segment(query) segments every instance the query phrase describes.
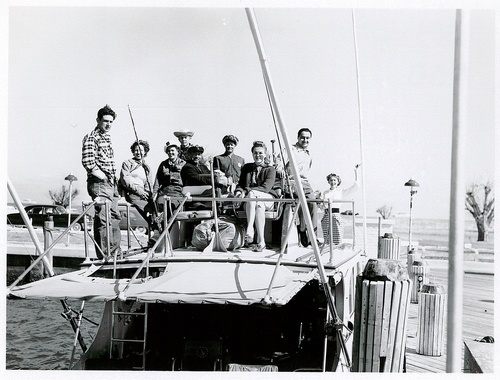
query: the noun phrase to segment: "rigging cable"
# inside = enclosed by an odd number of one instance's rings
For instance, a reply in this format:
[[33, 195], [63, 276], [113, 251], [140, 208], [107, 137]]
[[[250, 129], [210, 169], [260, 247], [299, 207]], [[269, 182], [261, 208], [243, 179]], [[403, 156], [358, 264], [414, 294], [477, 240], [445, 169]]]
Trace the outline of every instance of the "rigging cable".
[[356, 27], [355, 16], [354, 9], [352, 9], [352, 26], [354, 42], [354, 52], [355, 58], [357, 93], [358, 113], [359, 133], [360, 149], [361, 171], [362, 196], [363, 216], [363, 247], [364, 255], [367, 255], [366, 242], [367, 244], [366, 223], [366, 190], [364, 174], [363, 135], [362, 122], [361, 107], [360, 90], [359, 67], [359, 61], [357, 52]]
[[[289, 175], [286, 169], [285, 171], [285, 161], [283, 155], [283, 150], [280, 136], [276, 122], [275, 111], [270, 97], [269, 86], [268, 82], [263, 74], [266, 91], [267, 96], [270, 108], [277, 139], [279, 147], [279, 154], [283, 168], [283, 171], [287, 187], [291, 197], [292, 192]], [[287, 194], [286, 190], [284, 193]]]
[[[148, 202], [153, 211], [152, 214], [152, 225], [156, 225], [156, 226], [161, 232], [160, 214], [158, 210], [157, 205], [153, 197], [153, 188], [151, 185], [149, 177], [150, 175], [150, 169], [148, 165], [144, 161], [144, 156], [140, 148], [140, 140], [139, 140], [131, 110], [129, 105], [127, 105], [137, 145], [138, 145], [141, 158], [141, 164], [145, 170], [146, 176], [146, 182], [149, 189]], [[148, 229], [151, 230], [151, 228]]]

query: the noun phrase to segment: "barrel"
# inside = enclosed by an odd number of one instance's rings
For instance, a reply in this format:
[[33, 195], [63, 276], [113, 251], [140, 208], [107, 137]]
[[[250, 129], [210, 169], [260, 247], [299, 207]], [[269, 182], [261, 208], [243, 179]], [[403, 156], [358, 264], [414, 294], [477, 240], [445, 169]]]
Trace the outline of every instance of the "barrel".
[[411, 277], [412, 282], [411, 303], [418, 303], [418, 295], [423, 285], [427, 283], [428, 279], [429, 267], [425, 261], [414, 261], [411, 270], [410, 279]]
[[384, 236], [379, 236], [379, 244], [378, 259], [390, 259], [399, 260], [400, 246], [400, 239], [395, 237], [390, 233], [385, 233]]
[[354, 326], [352, 372], [403, 372], [406, 338], [407, 317], [409, 308], [411, 283], [406, 270], [399, 261], [386, 259], [369, 259], [362, 274], [356, 278], [356, 286]]
[[444, 330], [445, 308], [447, 300], [447, 296], [443, 286], [434, 284], [424, 284], [420, 290], [417, 323], [417, 340], [416, 353], [429, 356], [441, 356], [443, 351]]

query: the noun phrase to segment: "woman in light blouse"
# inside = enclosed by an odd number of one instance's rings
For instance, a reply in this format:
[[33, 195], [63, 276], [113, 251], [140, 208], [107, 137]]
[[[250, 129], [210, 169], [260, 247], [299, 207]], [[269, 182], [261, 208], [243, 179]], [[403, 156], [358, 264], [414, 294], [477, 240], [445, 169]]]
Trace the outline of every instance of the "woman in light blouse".
[[132, 158], [123, 162], [120, 174], [120, 183], [123, 194], [127, 202], [131, 203], [145, 220], [151, 225], [153, 221], [152, 216], [153, 211], [151, 199], [152, 195], [152, 191], [149, 178], [150, 169], [144, 160], [150, 150], [149, 143], [143, 140], [138, 140], [133, 143], [130, 148], [133, 155]]
[[331, 173], [326, 178], [330, 185], [329, 189], [323, 192], [322, 197], [324, 201], [325, 213], [321, 222], [325, 241], [325, 245], [329, 240], [329, 222], [330, 218], [328, 214], [332, 213], [332, 243], [336, 245], [342, 243], [344, 226], [342, 217], [340, 213], [340, 203], [331, 203], [331, 209], [328, 209], [328, 201], [343, 200], [355, 192], [359, 187], [357, 179], [357, 170], [360, 164], [356, 165], [354, 170], [355, 174], [355, 180], [353, 185], [346, 189], [340, 189], [341, 179], [338, 175]]

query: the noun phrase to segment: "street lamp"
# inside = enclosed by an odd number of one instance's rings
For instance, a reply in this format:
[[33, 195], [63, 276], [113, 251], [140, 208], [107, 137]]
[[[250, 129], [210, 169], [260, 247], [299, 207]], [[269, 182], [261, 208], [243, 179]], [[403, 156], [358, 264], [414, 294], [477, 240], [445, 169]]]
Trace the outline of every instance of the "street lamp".
[[412, 247], [412, 211], [413, 195], [417, 193], [417, 190], [413, 189], [420, 186], [415, 180], [411, 179], [410, 180], [406, 182], [404, 186], [409, 186], [410, 188], [410, 205], [409, 226], [409, 239], [408, 252], [410, 252]]
[[[71, 223], [71, 212], [72, 192], [72, 185], [73, 181], [77, 181], [77, 177], [73, 175], [70, 173], [69, 175], [65, 177], [65, 180], [69, 181], [69, 193], [68, 220], [68, 229]], [[68, 246], [69, 244], [69, 239], [70, 237], [68, 232], [68, 234]]]

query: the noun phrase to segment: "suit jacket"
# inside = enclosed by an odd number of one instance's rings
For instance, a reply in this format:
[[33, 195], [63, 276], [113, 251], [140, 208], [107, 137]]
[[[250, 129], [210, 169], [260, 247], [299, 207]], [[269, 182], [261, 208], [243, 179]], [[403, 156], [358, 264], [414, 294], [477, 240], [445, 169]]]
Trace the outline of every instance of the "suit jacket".
[[214, 169], [218, 169], [225, 173], [226, 177], [230, 178], [231, 177], [234, 183], [238, 183], [241, 174], [241, 170], [245, 162], [243, 158], [235, 154], [229, 155], [225, 154], [219, 155], [214, 157], [213, 165]]
[[237, 186], [235, 191], [242, 191], [245, 195], [252, 190], [256, 190], [268, 193], [273, 197], [278, 198], [277, 194], [273, 188], [275, 184], [276, 176], [276, 171], [274, 167], [270, 166], [266, 166], [261, 168], [260, 172], [256, 176], [256, 183], [252, 184], [252, 177], [256, 171], [256, 167], [255, 163], [246, 163], [242, 168], [240, 179]]
[[211, 174], [209, 169], [203, 164], [197, 165], [190, 161], [187, 161], [181, 170], [181, 176], [182, 182], [184, 186], [193, 186], [208, 185], [212, 185]]

